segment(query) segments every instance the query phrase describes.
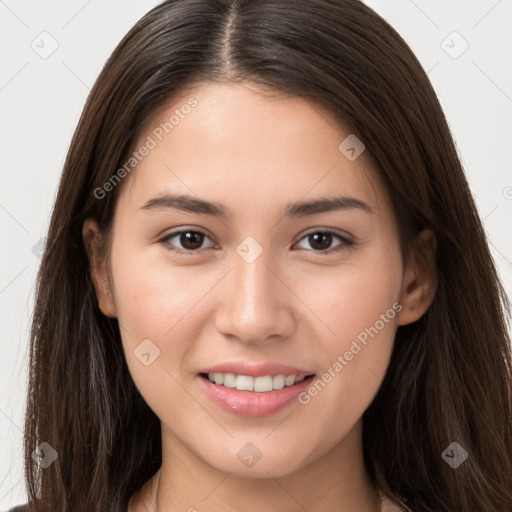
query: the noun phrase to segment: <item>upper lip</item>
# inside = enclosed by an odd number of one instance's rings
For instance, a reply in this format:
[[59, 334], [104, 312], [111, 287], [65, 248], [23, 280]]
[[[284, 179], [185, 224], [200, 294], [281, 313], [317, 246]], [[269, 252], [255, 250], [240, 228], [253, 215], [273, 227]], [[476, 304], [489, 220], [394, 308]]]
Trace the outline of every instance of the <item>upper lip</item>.
[[200, 371], [199, 373], [232, 373], [238, 375], [243, 375], [255, 377], [266, 376], [268, 375], [273, 376], [281, 374], [287, 376], [291, 375], [302, 376], [313, 375], [314, 372], [286, 365], [276, 362], [271, 362], [249, 363], [241, 361], [233, 361], [207, 367]]

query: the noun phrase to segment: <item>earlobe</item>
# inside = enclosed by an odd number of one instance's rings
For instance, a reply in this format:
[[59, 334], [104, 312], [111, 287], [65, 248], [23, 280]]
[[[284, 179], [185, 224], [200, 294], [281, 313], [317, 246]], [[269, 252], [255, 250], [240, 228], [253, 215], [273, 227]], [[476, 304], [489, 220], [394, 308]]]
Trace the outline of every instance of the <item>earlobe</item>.
[[437, 285], [436, 252], [436, 240], [434, 232], [429, 229], [422, 232], [419, 237], [409, 264], [404, 273], [403, 285], [401, 295], [401, 301], [402, 309], [398, 317], [398, 325], [406, 325], [414, 322], [423, 316], [432, 303], [435, 296]]
[[104, 255], [101, 250], [101, 242], [100, 244], [101, 232], [94, 218], [89, 218], [84, 221], [82, 233], [84, 245], [88, 258], [91, 277], [95, 290], [99, 308], [107, 317], [115, 318], [117, 315], [111, 287], [108, 277], [107, 267]]

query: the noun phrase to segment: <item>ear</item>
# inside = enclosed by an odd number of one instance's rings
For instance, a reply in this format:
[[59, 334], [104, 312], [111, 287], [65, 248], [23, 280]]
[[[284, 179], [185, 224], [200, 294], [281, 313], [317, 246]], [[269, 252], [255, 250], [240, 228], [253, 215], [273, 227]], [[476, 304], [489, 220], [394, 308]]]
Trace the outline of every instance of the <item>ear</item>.
[[420, 318], [427, 310], [430, 306], [434, 298], [437, 286], [436, 251], [436, 240], [434, 232], [429, 229], [424, 231], [419, 235], [408, 264], [404, 271], [400, 303], [402, 307], [398, 317], [398, 325], [406, 325], [414, 322]]
[[106, 260], [102, 250], [101, 237], [101, 232], [94, 218], [89, 218], [84, 221], [82, 233], [84, 244], [88, 257], [91, 276], [96, 293], [99, 308], [107, 317], [115, 318], [117, 314], [116, 308], [114, 303], [112, 290], [108, 276]]

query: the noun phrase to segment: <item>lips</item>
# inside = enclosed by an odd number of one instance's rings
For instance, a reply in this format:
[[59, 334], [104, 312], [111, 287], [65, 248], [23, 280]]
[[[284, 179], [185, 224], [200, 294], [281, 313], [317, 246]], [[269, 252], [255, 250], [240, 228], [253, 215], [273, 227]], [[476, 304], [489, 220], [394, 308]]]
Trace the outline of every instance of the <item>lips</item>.
[[254, 418], [268, 416], [273, 414], [297, 401], [297, 396], [309, 386], [315, 376], [314, 371], [275, 362], [250, 363], [238, 361], [233, 361], [203, 368], [198, 374], [198, 381], [201, 387], [213, 402], [222, 409], [236, 415]]
[[297, 398], [300, 393], [304, 392], [314, 379], [314, 375], [305, 378], [299, 382], [283, 388], [266, 392], [260, 392], [234, 389], [213, 383], [204, 374], [200, 374], [197, 380], [200, 386], [211, 400], [219, 407], [223, 410], [238, 416], [253, 418], [269, 416], [295, 403], [295, 407], [299, 405]]

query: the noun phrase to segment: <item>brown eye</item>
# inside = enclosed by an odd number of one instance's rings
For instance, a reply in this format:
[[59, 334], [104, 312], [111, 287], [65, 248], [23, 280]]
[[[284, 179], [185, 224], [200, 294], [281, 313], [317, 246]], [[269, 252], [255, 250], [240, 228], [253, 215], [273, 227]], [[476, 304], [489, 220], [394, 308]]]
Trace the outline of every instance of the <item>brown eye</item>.
[[[172, 249], [179, 253], [182, 252], [195, 252], [200, 250], [205, 238], [209, 238], [205, 233], [196, 230], [186, 229], [187, 230], [182, 230], [171, 233], [162, 240], [163, 243], [172, 246]], [[175, 242], [171, 242], [174, 238]]]
[[[315, 253], [321, 254], [332, 253], [336, 251], [346, 249], [353, 245], [353, 242], [352, 242], [343, 236], [331, 230], [327, 229], [325, 230], [318, 230], [305, 235], [302, 240], [307, 240]], [[333, 239], [336, 238], [341, 241], [332, 248]]]
[[[171, 250], [177, 253], [184, 253], [193, 254], [202, 250], [214, 247], [213, 243], [209, 246], [202, 248], [205, 239], [210, 239], [206, 233], [198, 230], [187, 229], [183, 229], [171, 233], [161, 240], [164, 245]], [[350, 248], [354, 243], [345, 237], [329, 229], [318, 230], [305, 235], [301, 240], [307, 240], [310, 245], [312, 252], [316, 254], [326, 254]], [[333, 242], [336, 238], [341, 242], [333, 246]], [[301, 248], [309, 249], [306, 246]]]
[[317, 250], [325, 250], [329, 248], [332, 242], [333, 235], [329, 233], [316, 233], [308, 235], [308, 240], [312, 247]]

